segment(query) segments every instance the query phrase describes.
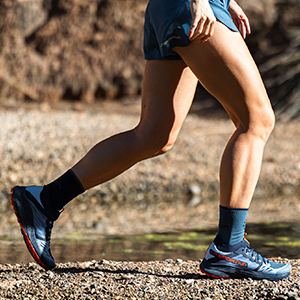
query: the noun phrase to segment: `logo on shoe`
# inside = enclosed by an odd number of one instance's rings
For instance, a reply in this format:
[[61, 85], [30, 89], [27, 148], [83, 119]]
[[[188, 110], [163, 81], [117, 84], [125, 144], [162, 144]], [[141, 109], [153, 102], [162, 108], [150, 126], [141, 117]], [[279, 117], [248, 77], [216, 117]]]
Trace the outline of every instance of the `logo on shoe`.
[[237, 265], [244, 267], [248, 267], [248, 264], [245, 262], [240, 261], [226, 256], [216, 252], [211, 249], [210, 250], [210, 254], [218, 258], [223, 259], [224, 259], [228, 262], [230, 262]]

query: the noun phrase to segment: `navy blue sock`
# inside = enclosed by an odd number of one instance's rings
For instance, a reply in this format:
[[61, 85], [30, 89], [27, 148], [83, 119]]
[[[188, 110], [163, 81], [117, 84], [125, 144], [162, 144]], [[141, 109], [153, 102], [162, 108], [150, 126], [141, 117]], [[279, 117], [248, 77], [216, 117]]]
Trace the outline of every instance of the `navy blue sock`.
[[41, 200], [45, 208], [50, 211], [55, 211], [60, 210], [69, 202], [77, 196], [85, 191], [82, 185], [77, 177], [71, 169], [65, 173], [57, 179], [51, 183], [47, 185], [45, 185], [41, 193]]
[[248, 211], [248, 209], [243, 209], [226, 207], [220, 206], [220, 216], [218, 233], [217, 237], [217, 241], [222, 242], [223, 245], [228, 245], [232, 246], [237, 244], [244, 238], [246, 222]]

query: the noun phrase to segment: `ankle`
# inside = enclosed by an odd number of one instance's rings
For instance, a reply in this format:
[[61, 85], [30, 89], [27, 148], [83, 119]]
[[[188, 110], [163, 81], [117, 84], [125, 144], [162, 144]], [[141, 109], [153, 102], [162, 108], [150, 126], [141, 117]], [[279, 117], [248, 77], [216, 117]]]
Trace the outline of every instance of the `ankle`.
[[58, 211], [62, 210], [65, 205], [77, 196], [85, 191], [83, 187], [78, 179], [71, 169], [69, 170], [57, 179], [49, 184], [44, 186], [43, 190], [41, 193], [41, 200], [45, 208], [51, 211]]
[[227, 243], [224, 242], [218, 234], [214, 240], [214, 242], [215, 244], [218, 249], [218, 250], [226, 252], [232, 252], [238, 249], [245, 244], [244, 239], [244, 238], [239, 241], [235, 244], [234, 245]]

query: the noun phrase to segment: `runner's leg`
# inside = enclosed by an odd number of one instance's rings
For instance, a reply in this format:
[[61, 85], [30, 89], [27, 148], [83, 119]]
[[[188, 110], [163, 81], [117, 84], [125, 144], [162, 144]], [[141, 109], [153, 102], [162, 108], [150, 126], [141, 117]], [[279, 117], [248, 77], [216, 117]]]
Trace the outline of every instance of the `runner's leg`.
[[226, 110], [236, 126], [236, 130], [229, 141], [223, 155], [220, 171], [220, 204], [225, 207], [248, 208], [253, 195], [260, 171], [264, 146], [274, 126], [274, 115], [265, 89], [257, 68], [244, 42], [239, 33], [233, 32], [221, 23], [217, 22], [214, 35], [206, 43], [201, 44], [196, 40], [187, 47], [173, 49], [178, 52], [206, 89], [219, 100]]
[[113, 136], [99, 143], [86, 154], [72, 169], [86, 190], [111, 179], [123, 172], [139, 161], [161, 154], [169, 150], [174, 143], [184, 120], [188, 112], [192, 102], [197, 83], [197, 79], [183, 61], [179, 60], [170, 61], [156, 60], [146, 62], [146, 65], [143, 87], [141, 119], [137, 127], [133, 129]]
[[73, 169], [66, 172], [56, 180], [44, 186], [13, 187], [11, 195], [11, 200], [20, 224], [25, 242], [31, 254], [38, 263], [46, 269], [53, 269], [56, 265], [50, 249], [51, 232], [54, 221], [59, 217], [60, 211], [69, 201], [87, 189], [115, 177], [139, 161], [168, 151], [174, 143], [192, 102], [197, 83], [197, 79], [183, 61], [178, 60], [173, 62], [159, 61], [149, 61], [146, 66], [143, 95], [141, 121], [135, 129], [113, 136], [97, 144]]
[[229, 141], [223, 155], [220, 171], [221, 198], [220, 215], [218, 234], [207, 250], [205, 256], [200, 265], [200, 269], [206, 274], [215, 278], [246, 278], [276, 280], [288, 277], [291, 271], [291, 265], [282, 263], [275, 263], [264, 258], [253, 250], [244, 238], [245, 226], [248, 210], [259, 175], [264, 146], [268, 137], [274, 127], [274, 115], [268, 97], [256, 66], [244, 42], [239, 34], [231, 31], [221, 23], [216, 23], [214, 35], [206, 43], [201, 44], [196, 40], [188, 47], [175, 49], [193, 71], [204, 86], [217, 98], [227, 111], [236, 126], [236, 130]]

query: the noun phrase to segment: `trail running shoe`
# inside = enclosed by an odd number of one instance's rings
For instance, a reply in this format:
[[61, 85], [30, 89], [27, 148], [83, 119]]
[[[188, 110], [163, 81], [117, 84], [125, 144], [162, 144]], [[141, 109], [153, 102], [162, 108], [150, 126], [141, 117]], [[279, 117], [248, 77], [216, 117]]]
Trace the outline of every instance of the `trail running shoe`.
[[16, 186], [11, 191], [11, 201], [13, 206], [19, 223], [21, 227], [21, 231], [25, 242], [30, 253], [36, 261], [40, 265], [47, 270], [53, 269], [56, 265], [50, 251], [50, 237], [53, 223], [59, 216], [60, 212], [54, 213], [45, 210], [40, 199], [40, 194], [43, 188], [42, 186], [36, 186], [24, 187]]
[[200, 270], [208, 276], [216, 278], [249, 278], [261, 280], [263, 279], [275, 281], [288, 277], [291, 272], [291, 264], [276, 263], [268, 260], [257, 253], [251, 248], [249, 242], [244, 238], [238, 245], [234, 246], [234, 251], [230, 252], [220, 251], [213, 241], [208, 248], [204, 258], [200, 266]]

